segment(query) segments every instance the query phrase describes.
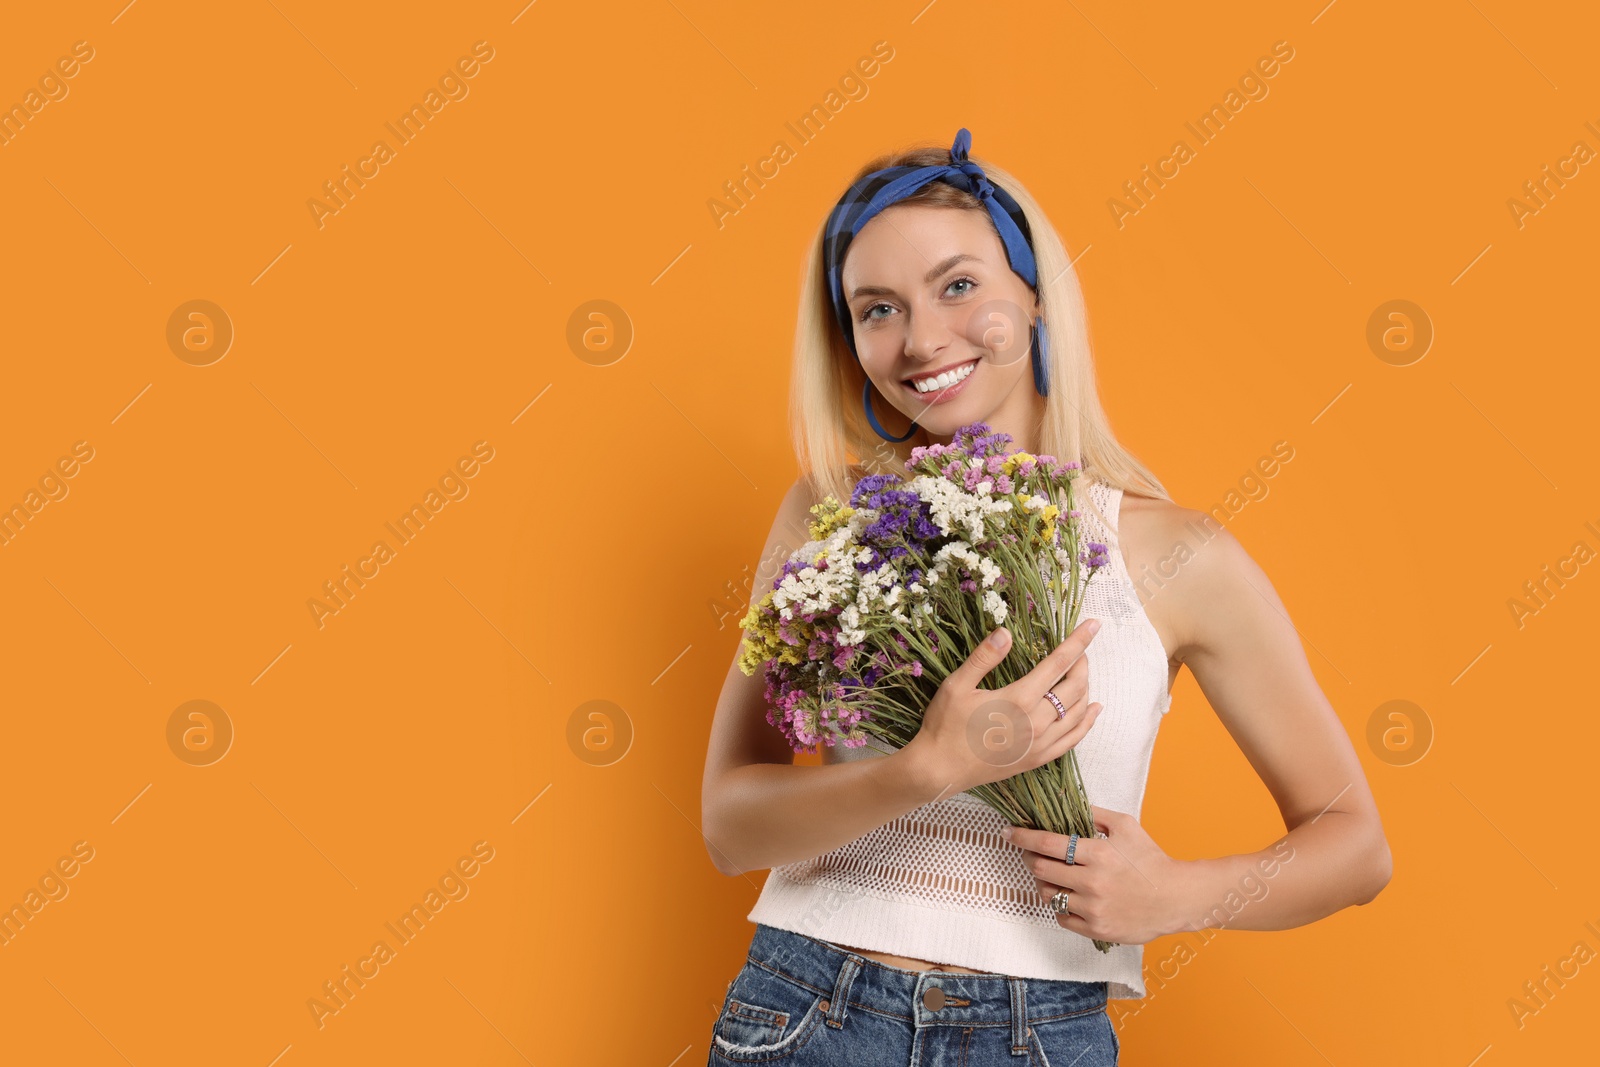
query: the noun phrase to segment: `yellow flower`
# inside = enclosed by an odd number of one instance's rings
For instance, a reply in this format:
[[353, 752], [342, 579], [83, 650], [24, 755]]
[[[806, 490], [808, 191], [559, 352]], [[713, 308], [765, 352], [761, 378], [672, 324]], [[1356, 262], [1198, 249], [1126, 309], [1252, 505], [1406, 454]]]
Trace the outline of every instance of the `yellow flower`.
[[759, 602], [753, 602], [745, 615], [738, 624], [740, 628], [749, 630], [756, 625], [762, 612], [771, 604], [774, 596], [774, 591], [768, 591]]
[[1015, 475], [1017, 468], [1023, 460], [1036, 460], [1035, 455], [1025, 452], [1016, 452], [1008, 455], [1002, 462], [1002, 472], [1009, 476]]
[[836, 530], [845, 525], [857, 509], [847, 506], [841, 506], [831, 495], [821, 503], [813, 506], [808, 510], [818, 518], [809, 524], [809, 535], [812, 540], [824, 540]]

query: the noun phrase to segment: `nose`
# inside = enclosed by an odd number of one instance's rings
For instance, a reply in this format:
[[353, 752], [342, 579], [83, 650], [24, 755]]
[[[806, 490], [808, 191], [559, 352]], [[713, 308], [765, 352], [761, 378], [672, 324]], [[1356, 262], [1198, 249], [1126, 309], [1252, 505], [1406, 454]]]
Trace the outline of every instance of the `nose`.
[[930, 306], [916, 307], [908, 317], [905, 350], [907, 356], [921, 362], [933, 361], [948, 345], [953, 333], [936, 308]]

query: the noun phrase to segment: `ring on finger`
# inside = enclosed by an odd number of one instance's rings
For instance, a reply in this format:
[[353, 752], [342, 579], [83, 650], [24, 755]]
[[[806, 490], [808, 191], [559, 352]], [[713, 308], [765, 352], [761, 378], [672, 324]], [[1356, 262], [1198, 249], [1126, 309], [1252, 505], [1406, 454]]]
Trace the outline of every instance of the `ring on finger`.
[[1051, 702], [1056, 709], [1057, 713], [1056, 717], [1058, 721], [1065, 718], [1067, 713], [1067, 709], [1055, 694], [1051, 690], [1046, 690], [1044, 694], [1044, 698]]

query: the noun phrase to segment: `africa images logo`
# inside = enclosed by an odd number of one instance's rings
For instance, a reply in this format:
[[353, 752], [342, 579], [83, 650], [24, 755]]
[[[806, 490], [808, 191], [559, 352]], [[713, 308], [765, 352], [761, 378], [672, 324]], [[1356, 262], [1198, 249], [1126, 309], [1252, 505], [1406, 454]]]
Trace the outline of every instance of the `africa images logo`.
[[416, 902], [397, 919], [383, 925], [395, 942], [380, 938], [373, 943], [368, 955], [358, 959], [353, 966], [345, 964], [337, 977], [323, 982], [323, 994], [309, 998], [306, 1003], [319, 1030], [325, 1027], [327, 1018], [347, 1008], [354, 997], [382, 972], [382, 968], [397, 958], [398, 950], [416, 939], [449, 903], [463, 901], [470, 893], [469, 880], [477, 876], [485, 865], [495, 859], [495, 849], [486, 839], [475, 842], [470, 855], [462, 855], [426, 892], [420, 902]]
[[437, 480], [437, 488], [429, 488], [420, 503], [413, 503], [409, 509], [393, 521], [384, 524], [396, 541], [393, 547], [383, 538], [375, 541], [367, 555], [358, 559], [354, 565], [345, 564], [338, 576], [323, 583], [324, 599], [308, 597], [307, 608], [318, 630], [325, 628], [325, 620], [347, 608], [358, 592], [381, 573], [381, 569], [398, 557], [398, 549], [413, 542], [427, 526], [450, 502], [464, 500], [470, 493], [469, 480], [477, 476], [484, 465], [495, 459], [495, 449], [486, 439], [474, 443], [471, 455], [463, 455]]

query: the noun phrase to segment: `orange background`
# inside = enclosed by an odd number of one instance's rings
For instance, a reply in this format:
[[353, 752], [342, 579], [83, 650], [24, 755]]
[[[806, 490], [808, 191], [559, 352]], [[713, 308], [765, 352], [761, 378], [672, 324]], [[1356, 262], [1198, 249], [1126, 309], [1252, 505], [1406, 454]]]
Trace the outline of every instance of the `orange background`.
[[[0, 505], [20, 503], [80, 440], [94, 453], [0, 550], [0, 595], [7, 606], [1, 903], [20, 902], [80, 840], [94, 853], [0, 950], [1, 1059], [89, 1064], [698, 1063], [753, 928], [743, 919], [763, 876], [718, 876], [697, 830], [706, 735], [764, 533], [796, 469], [781, 419], [803, 246], [858, 163], [889, 146], [974, 132], [974, 152], [1023, 178], [1079, 258], [1105, 400], [1118, 433], [1188, 507], [1220, 505], [1280, 439], [1295, 455], [1227, 524], [1272, 577], [1367, 768], [1395, 855], [1394, 881], [1374, 903], [1289, 932], [1225, 932], [1161, 975], [1180, 938], [1146, 947], [1151, 995], [1122, 1025], [1125, 1062], [1546, 1064], [1591, 1055], [1600, 967], [1590, 962], [1519, 1027], [1507, 1003], [1582, 943], [1600, 951], [1600, 867], [1590, 846], [1597, 727], [1588, 682], [1600, 578], [1588, 562], [1519, 627], [1507, 603], [1582, 543], [1600, 549], [1600, 481], [1594, 469], [1594, 257], [1600, 178], [1592, 161], [1520, 227], [1507, 202], [1600, 126], [1593, 13], [1484, 1], [1463, 5], [1004, 6], [663, 4], [213, 5], [111, 2], [11, 12], [0, 40], [0, 103], [18, 102], [81, 40], [94, 55], [0, 150], [5, 229]], [[1186, 858], [1259, 849], [1281, 829], [1270, 799], [1185, 673], [1156, 754], [1142, 819], [1167, 852]], [[1295, 56], [1153, 199], [1119, 227], [1108, 205], [1282, 39]], [[480, 40], [494, 55], [340, 210], [317, 221], [308, 205]], [[308, 1005], [482, 841], [490, 859], [341, 1009], [319, 1021]], [[480, 441], [494, 455], [320, 627], [307, 603], [358, 561]], [[1389, 299], [1414, 301], [1437, 334], [1421, 360], [1395, 367], [1367, 345], [1368, 319]], [[167, 740], [174, 711], [196, 699], [219, 707], [235, 734], [222, 759], [197, 767]], [[1434, 734], [1422, 760], [1367, 742], [1368, 720], [1388, 700], [1412, 701]], [[881, 41], [894, 53], [808, 144], [787, 130]], [[235, 333], [227, 352], [168, 344], [168, 320], [189, 300], [213, 301]], [[795, 155], [720, 226], [708, 204], [781, 138]], [[615, 739], [572, 735], [573, 714], [596, 699], [620, 708]], [[592, 300], [611, 301], [617, 337], [569, 339]]]

